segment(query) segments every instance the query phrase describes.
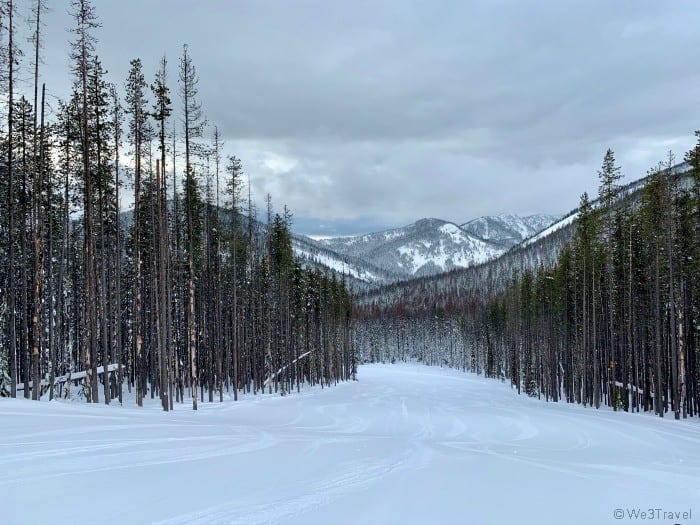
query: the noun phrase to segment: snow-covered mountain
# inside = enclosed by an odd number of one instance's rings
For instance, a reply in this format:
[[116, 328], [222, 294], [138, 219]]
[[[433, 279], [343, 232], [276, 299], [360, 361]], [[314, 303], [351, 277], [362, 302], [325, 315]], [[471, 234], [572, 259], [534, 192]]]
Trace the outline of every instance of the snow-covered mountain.
[[483, 262], [497, 256], [500, 252], [499, 248], [490, 243], [470, 234], [455, 224], [437, 219], [422, 219], [408, 226], [391, 230], [354, 237], [333, 238], [318, 241], [337, 253], [355, 256], [388, 272], [408, 277], [434, 274]]
[[349, 254], [339, 253], [304, 235], [294, 234], [292, 238], [292, 245], [296, 256], [308, 267], [330, 270], [340, 278], [344, 278], [356, 288], [379, 285], [400, 280], [402, 276], [377, 267], [363, 259]]
[[404, 227], [364, 235], [313, 240], [307, 237], [296, 236], [295, 251], [302, 257], [371, 285], [378, 285], [413, 277], [433, 275], [457, 268], [464, 268], [485, 262], [500, 255], [514, 245], [544, 228], [558, 218], [547, 215], [534, 215], [526, 217], [504, 215], [493, 217], [484, 217], [459, 225], [439, 219], [423, 219]]
[[462, 229], [484, 240], [507, 249], [538, 233], [559, 219], [559, 216], [543, 214], [537, 214], [528, 216], [508, 215], [488, 216], [475, 219], [461, 225]]

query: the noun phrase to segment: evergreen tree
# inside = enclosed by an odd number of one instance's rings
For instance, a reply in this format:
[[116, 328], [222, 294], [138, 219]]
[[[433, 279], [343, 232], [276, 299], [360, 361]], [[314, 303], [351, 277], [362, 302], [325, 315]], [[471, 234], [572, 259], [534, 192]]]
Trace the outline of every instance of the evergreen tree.
[[132, 246], [135, 270], [135, 289], [133, 310], [134, 320], [134, 343], [133, 368], [132, 372], [136, 385], [136, 400], [140, 407], [145, 393], [144, 374], [143, 333], [143, 316], [142, 309], [144, 285], [142, 281], [143, 276], [142, 265], [143, 245], [141, 241], [142, 189], [143, 162], [144, 149], [148, 138], [146, 129], [148, 116], [145, 94], [146, 83], [140, 59], [133, 59], [126, 84], [126, 113], [130, 116], [129, 125], [129, 132], [134, 160], [134, 200]]

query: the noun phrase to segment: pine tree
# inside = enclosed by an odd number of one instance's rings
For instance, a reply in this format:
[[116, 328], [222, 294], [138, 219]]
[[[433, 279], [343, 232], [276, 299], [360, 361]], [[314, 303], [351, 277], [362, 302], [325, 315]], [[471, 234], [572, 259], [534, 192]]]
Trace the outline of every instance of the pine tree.
[[148, 115], [146, 107], [145, 89], [146, 84], [140, 59], [133, 59], [126, 84], [126, 113], [130, 116], [129, 127], [129, 132], [134, 160], [134, 200], [132, 246], [135, 271], [133, 317], [134, 315], [134, 368], [132, 372], [136, 383], [136, 399], [138, 406], [142, 405], [143, 399], [146, 393], [143, 347], [143, 316], [142, 309], [143, 297], [142, 250], [141, 233], [143, 156], [145, 145], [147, 139], [146, 130]]
[[89, 104], [89, 80], [92, 66], [96, 40], [92, 32], [99, 26], [94, 8], [88, 0], [72, 0], [71, 4], [73, 17], [76, 25], [73, 31], [76, 39], [71, 45], [71, 56], [75, 78], [75, 87], [79, 98], [80, 110], [80, 153], [82, 161], [83, 207], [83, 233], [85, 277], [84, 282], [85, 321], [83, 331], [83, 360], [87, 372], [85, 385], [88, 400], [97, 403], [99, 399], [97, 379], [97, 331], [96, 290], [97, 286], [95, 236], [93, 205], [94, 200], [93, 189], [93, 175], [91, 171], [92, 157], [92, 146], [90, 142], [89, 123], [91, 112]]
[[[618, 182], [621, 177], [621, 168], [616, 165], [613, 151], [609, 148], [604, 157], [601, 169], [597, 172], [600, 183], [599, 190], [600, 211], [605, 217], [604, 224], [604, 238], [605, 276], [604, 280], [605, 294], [603, 298], [605, 305], [604, 310], [607, 329], [604, 347], [606, 351], [602, 362], [610, 364], [604, 368], [610, 376], [606, 383], [608, 392], [611, 394], [614, 388], [614, 380], [615, 364], [618, 360], [614, 329], [616, 325], [616, 312], [614, 306], [614, 300], [616, 293], [613, 272], [613, 234], [615, 222], [613, 209], [618, 192]], [[613, 408], [617, 409], [617, 405], [613, 404]]]
[[124, 378], [122, 366], [126, 357], [123, 352], [124, 342], [122, 293], [122, 260], [123, 252], [121, 218], [120, 185], [120, 146], [122, 133], [123, 109], [116, 88], [113, 84], [110, 89], [112, 120], [112, 128], [114, 135], [114, 160], [115, 190], [113, 207], [114, 211], [115, 244], [114, 253], [114, 284], [115, 288], [114, 299], [114, 339], [117, 351], [116, 355], [118, 366], [116, 381], [118, 389], [117, 393], [120, 405], [123, 401], [123, 382]]
[[152, 116], [158, 125], [158, 134], [160, 158], [157, 162], [157, 175], [156, 179], [158, 208], [157, 216], [158, 244], [158, 288], [159, 306], [158, 329], [158, 346], [160, 369], [160, 390], [162, 406], [166, 412], [170, 409], [172, 385], [169, 370], [171, 342], [170, 338], [171, 330], [170, 315], [170, 302], [168, 294], [168, 282], [170, 278], [169, 264], [171, 256], [168, 235], [167, 204], [166, 191], [166, 123], [172, 112], [167, 81], [167, 58], [162, 57], [159, 70], [156, 74], [155, 82], [151, 87], [155, 100]]
[[226, 192], [228, 196], [227, 210], [229, 217], [228, 239], [229, 265], [230, 277], [227, 288], [230, 292], [230, 332], [231, 359], [232, 363], [231, 372], [233, 382], [234, 400], [237, 400], [238, 393], [239, 357], [239, 335], [241, 331], [239, 324], [239, 312], [238, 305], [239, 301], [238, 290], [240, 285], [238, 269], [240, 268], [240, 253], [244, 254], [242, 258], [245, 262], [245, 252], [242, 248], [242, 237], [238, 221], [239, 215], [238, 203], [241, 197], [243, 171], [241, 161], [234, 156], [229, 156], [226, 168], [229, 178], [226, 187]]
[[183, 127], [185, 143], [185, 200], [188, 280], [187, 338], [190, 367], [190, 377], [193, 402], [193, 409], [197, 410], [197, 395], [198, 379], [196, 350], [197, 344], [197, 336], [195, 304], [195, 286], [196, 274], [195, 270], [196, 256], [195, 250], [198, 249], [199, 213], [200, 204], [192, 159], [192, 142], [194, 138], [201, 136], [204, 123], [201, 112], [201, 106], [197, 100], [197, 90], [198, 78], [188, 50], [188, 46], [184, 44], [182, 57], [180, 62], [179, 77], [180, 93], [183, 105]]

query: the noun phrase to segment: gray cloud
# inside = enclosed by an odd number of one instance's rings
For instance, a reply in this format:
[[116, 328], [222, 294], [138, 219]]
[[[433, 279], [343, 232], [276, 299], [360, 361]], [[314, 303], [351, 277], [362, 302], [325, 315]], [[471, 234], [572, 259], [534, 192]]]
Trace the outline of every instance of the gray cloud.
[[[153, 71], [162, 52], [169, 56], [173, 83], [182, 42], [188, 42], [201, 79], [200, 92], [208, 118], [220, 127], [230, 151], [241, 157], [260, 200], [269, 191], [275, 202], [288, 204], [309, 233], [316, 222], [343, 233], [352, 228], [397, 225], [429, 215], [461, 222], [482, 214], [509, 212], [565, 212], [575, 206], [582, 191], [596, 192], [595, 174], [607, 146], [615, 149], [628, 179], [638, 178], [671, 147], [680, 155], [693, 143], [692, 131], [698, 126], [697, 94], [700, 88], [693, 50], [700, 48], [700, 5], [695, 1], [541, 1], [500, 0], [486, 2], [397, 0], [341, 2], [314, 1], [208, 0], [103, 0], [95, 3], [102, 22], [99, 51], [113, 79], [122, 85], [130, 57], [141, 56], [147, 72]], [[48, 16], [44, 76], [55, 94], [64, 93], [69, 20], [62, 4]]]

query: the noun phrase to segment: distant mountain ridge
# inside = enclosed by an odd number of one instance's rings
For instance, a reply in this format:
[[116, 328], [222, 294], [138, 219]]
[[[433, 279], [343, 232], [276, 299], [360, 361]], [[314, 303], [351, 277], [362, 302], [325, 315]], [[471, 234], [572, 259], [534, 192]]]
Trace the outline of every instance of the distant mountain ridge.
[[363, 287], [374, 287], [409, 278], [433, 275], [459, 268], [465, 268], [486, 262], [497, 257], [526, 238], [531, 237], [557, 220], [558, 216], [539, 214], [526, 216], [508, 215], [481, 217], [460, 225], [447, 221], [433, 218], [423, 219], [403, 227], [358, 236], [328, 238], [315, 240], [303, 235], [294, 235], [294, 250], [307, 264], [328, 268]]

